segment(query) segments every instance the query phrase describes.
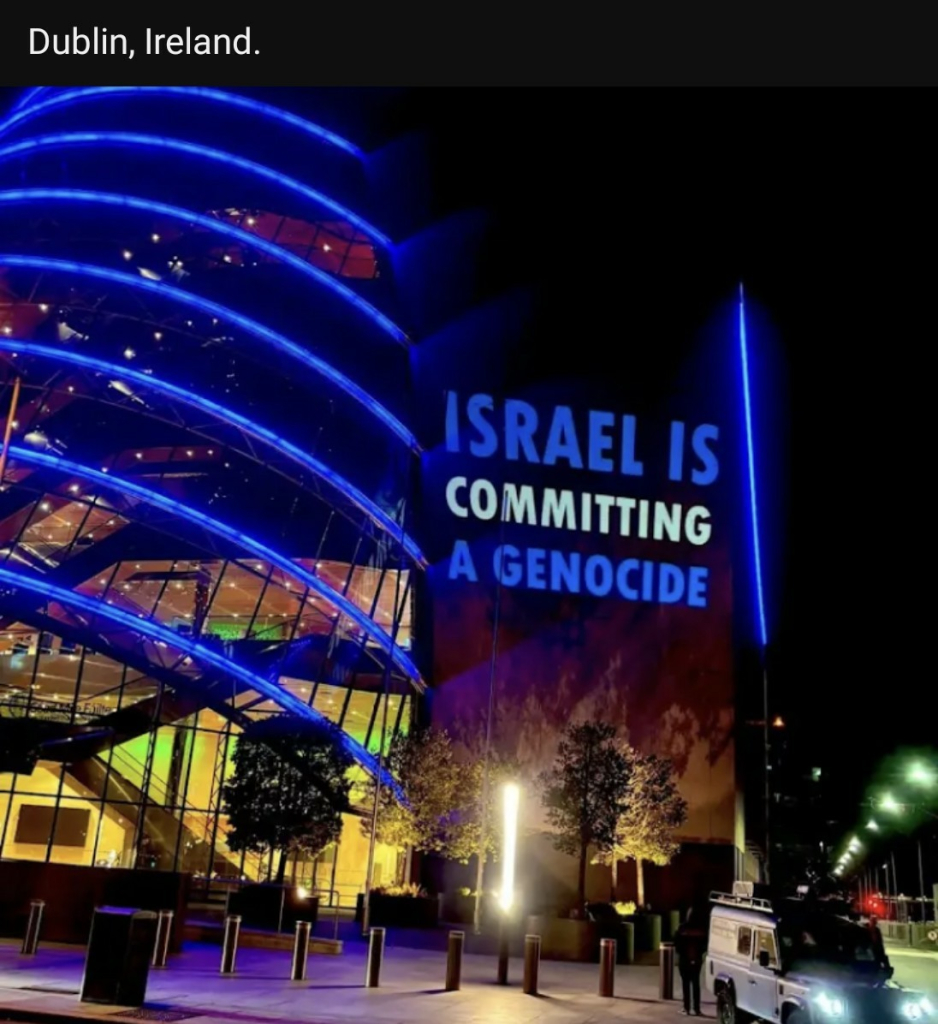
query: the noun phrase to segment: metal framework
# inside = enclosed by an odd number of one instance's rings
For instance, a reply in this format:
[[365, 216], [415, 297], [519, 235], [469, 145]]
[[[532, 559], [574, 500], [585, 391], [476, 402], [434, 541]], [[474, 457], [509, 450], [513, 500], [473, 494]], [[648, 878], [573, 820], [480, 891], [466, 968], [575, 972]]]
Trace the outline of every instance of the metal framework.
[[[222, 791], [238, 731], [260, 716], [283, 713], [330, 721], [363, 769], [401, 797], [384, 754], [397, 731], [405, 729], [424, 684], [408, 648], [414, 572], [427, 564], [418, 543], [403, 530], [414, 454], [420, 450], [405, 416], [391, 411], [407, 404], [393, 391], [407, 370], [406, 337], [383, 305], [394, 265], [374, 248], [391, 249], [341, 181], [342, 201], [333, 198], [337, 167], [365, 160], [362, 151], [339, 136], [289, 111], [218, 89], [188, 87], [41, 88], [27, 93], [0, 126], [0, 210], [18, 229], [10, 253], [0, 256], [0, 363], [17, 383], [7, 418], [15, 440], [4, 447], [0, 482], [0, 718], [14, 716], [38, 729], [44, 776], [36, 783], [23, 775], [3, 789], [7, 818], [0, 814], [0, 852], [17, 843], [13, 802], [28, 800], [44, 785], [53, 800], [53, 822], [44, 857], [52, 859], [57, 820], [82, 800], [98, 808], [91, 863], [100, 862], [118, 831], [132, 863], [259, 878], [271, 872], [271, 862], [226, 851]], [[231, 149], [215, 123], [198, 142], [154, 129], [85, 131], [77, 124], [82, 109], [109, 98], [169, 97], [211, 116], [213, 110], [259, 119], [321, 149], [331, 185], [315, 180], [321, 162], [311, 156], [295, 177], [293, 152], [278, 169], [274, 145], [262, 163]], [[160, 156], [159, 166], [204, 166], [194, 210], [177, 200], [180, 190], [153, 198], [107, 190], [95, 179], [97, 155], [118, 147]], [[155, 274], [126, 255], [126, 239], [160, 234], [186, 240], [181, 250], [197, 253], [183, 269]], [[266, 380], [289, 380], [287, 392], [309, 422], [297, 430], [275, 395], [263, 392]], [[263, 306], [267, 290], [239, 291], [238, 281], [289, 282], [283, 311]], [[256, 216], [231, 207], [247, 188], [273, 202], [261, 231]], [[335, 238], [358, 246], [348, 271], [341, 261], [323, 256]], [[69, 110], [79, 131], [41, 130], [42, 118]], [[253, 493], [269, 489], [283, 506], [268, 520]], [[238, 366], [246, 386], [232, 399], [224, 361]], [[349, 360], [351, 372], [332, 364], [360, 338], [363, 355]], [[367, 363], [371, 385], [356, 380], [355, 358]], [[328, 420], [322, 394], [346, 405]], [[344, 464], [331, 447], [346, 442], [353, 452]], [[238, 262], [241, 277], [225, 276], [222, 262]], [[324, 323], [323, 338], [294, 324]], [[230, 284], [230, 302], [219, 302], [219, 285]], [[365, 278], [390, 271], [376, 287]], [[282, 332], [271, 321], [295, 318]]]

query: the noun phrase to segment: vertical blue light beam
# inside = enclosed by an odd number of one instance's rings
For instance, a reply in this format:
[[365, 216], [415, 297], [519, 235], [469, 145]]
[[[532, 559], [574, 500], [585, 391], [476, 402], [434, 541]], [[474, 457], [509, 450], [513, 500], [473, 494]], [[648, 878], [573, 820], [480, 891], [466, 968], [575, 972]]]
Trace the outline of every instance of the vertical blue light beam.
[[739, 288], [739, 339], [747, 452], [748, 485], [750, 508], [757, 611], [760, 641], [763, 649], [767, 646], [767, 634], [762, 569], [754, 444], [750, 372], [744, 290], [741, 282]]

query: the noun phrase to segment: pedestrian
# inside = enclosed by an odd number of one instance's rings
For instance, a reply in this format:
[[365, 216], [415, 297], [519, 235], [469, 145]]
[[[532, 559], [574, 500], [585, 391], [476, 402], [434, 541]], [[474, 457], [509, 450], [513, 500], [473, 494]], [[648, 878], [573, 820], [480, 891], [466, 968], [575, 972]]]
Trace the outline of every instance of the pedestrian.
[[700, 1016], [700, 976], [706, 945], [706, 933], [695, 908], [691, 908], [684, 921], [677, 930], [674, 937], [674, 944], [682, 983], [684, 1014]]

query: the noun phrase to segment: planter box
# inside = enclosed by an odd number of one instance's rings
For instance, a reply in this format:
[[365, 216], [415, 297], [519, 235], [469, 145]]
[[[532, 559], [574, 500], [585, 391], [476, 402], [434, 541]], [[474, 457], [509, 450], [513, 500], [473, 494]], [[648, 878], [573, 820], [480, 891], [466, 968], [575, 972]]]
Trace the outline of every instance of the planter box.
[[20, 939], [24, 935], [31, 899], [40, 899], [46, 902], [41, 929], [41, 941], [86, 945], [95, 908], [104, 905], [155, 911], [166, 909], [175, 911], [169, 951], [176, 953], [181, 950], [191, 876], [172, 872], [96, 867], [25, 861], [2, 861], [0, 865], [0, 936]]
[[672, 942], [681, 922], [681, 915], [679, 911], [675, 910], [665, 912], [662, 916], [662, 941]]
[[[444, 921], [455, 924], [464, 924], [468, 925], [474, 923], [475, 905], [475, 897], [458, 894], [448, 893], [443, 895], [441, 914]], [[483, 914], [485, 909], [483, 901]]]
[[589, 919], [597, 925], [599, 939], [612, 939], [616, 941], [617, 964], [625, 965], [633, 963], [635, 955], [635, 932], [634, 925], [631, 920], [627, 920], [620, 916], [613, 906], [607, 903], [587, 904], [587, 911]]
[[319, 897], [301, 898], [297, 887], [272, 884], [256, 884], [245, 886], [231, 894], [228, 906], [228, 913], [242, 916], [242, 927], [275, 931], [279, 930], [290, 932], [294, 930], [297, 921], [308, 921], [314, 926], [318, 918]]
[[[441, 916], [443, 921], [453, 924], [473, 925], [474, 921], [476, 898], [472, 896], [463, 895], [456, 893], [447, 893], [441, 897]], [[489, 894], [484, 894], [482, 899], [481, 912], [482, 924], [491, 921], [497, 921], [499, 917], [496, 900]]]
[[541, 958], [548, 960], [587, 962], [598, 962], [600, 930], [597, 924], [591, 921], [537, 916], [527, 917], [526, 926], [526, 933], [541, 936]]
[[372, 892], [370, 902], [369, 925], [379, 927], [388, 927], [430, 929], [437, 927], [440, 915], [440, 898], [434, 897], [390, 896]]
[[642, 913], [635, 915], [632, 919], [635, 930], [635, 953], [656, 953], [660, 950], [662, 929], [662, 917], [657, 914]]

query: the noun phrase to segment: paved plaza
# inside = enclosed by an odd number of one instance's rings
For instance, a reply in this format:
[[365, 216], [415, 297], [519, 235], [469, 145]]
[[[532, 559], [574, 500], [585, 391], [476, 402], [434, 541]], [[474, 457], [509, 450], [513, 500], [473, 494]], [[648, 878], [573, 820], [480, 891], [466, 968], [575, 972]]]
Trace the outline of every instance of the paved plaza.
[[[241, 948], [238, 953], [235, 976], [219, 975], [220, 947], [189, 944], [181, 955], [171, 958], [167, 970], [151, 970], [147, 1006], [151, 1012], [143, 1019], [200, 1022], [296, 1022], [300, 1024], [335, 1024], [353, 1020], [368, 1024], [580, 1024], [671, 1021], [679, 1018], [679, 1002], [662, 1003], [658, 997], [658, 970], [650, 966], [617, 967], [615, 998], [598, 996], [598, 965], [542, 961], [538, 997], [521, 993], [522, 961], [511, 960], [508, 988], [495, 985], [496, 960], [490, 956], [465, 955], [461, 991], [444, 992], [445, 954], [391, 945], [386, 950], [379, 989], [365, 989], [365, 949], [363, 943], [350, 944], [341, 956], [310, 956], [307, 982], [289, 982], [290, 956], [289, 952]], [[0, 1019], [48, 1020], [70, 1016], [81, 1019], [131, 1019], [121, 1008], [85, 1005], [78, 1000], [85, 951], [74, 947], [42, 946], [35, 958], [20, 957], [18, 944], [0, 942]], [[715, 1017], [713, 1003], [704, 1003], [704, 1016]]]

